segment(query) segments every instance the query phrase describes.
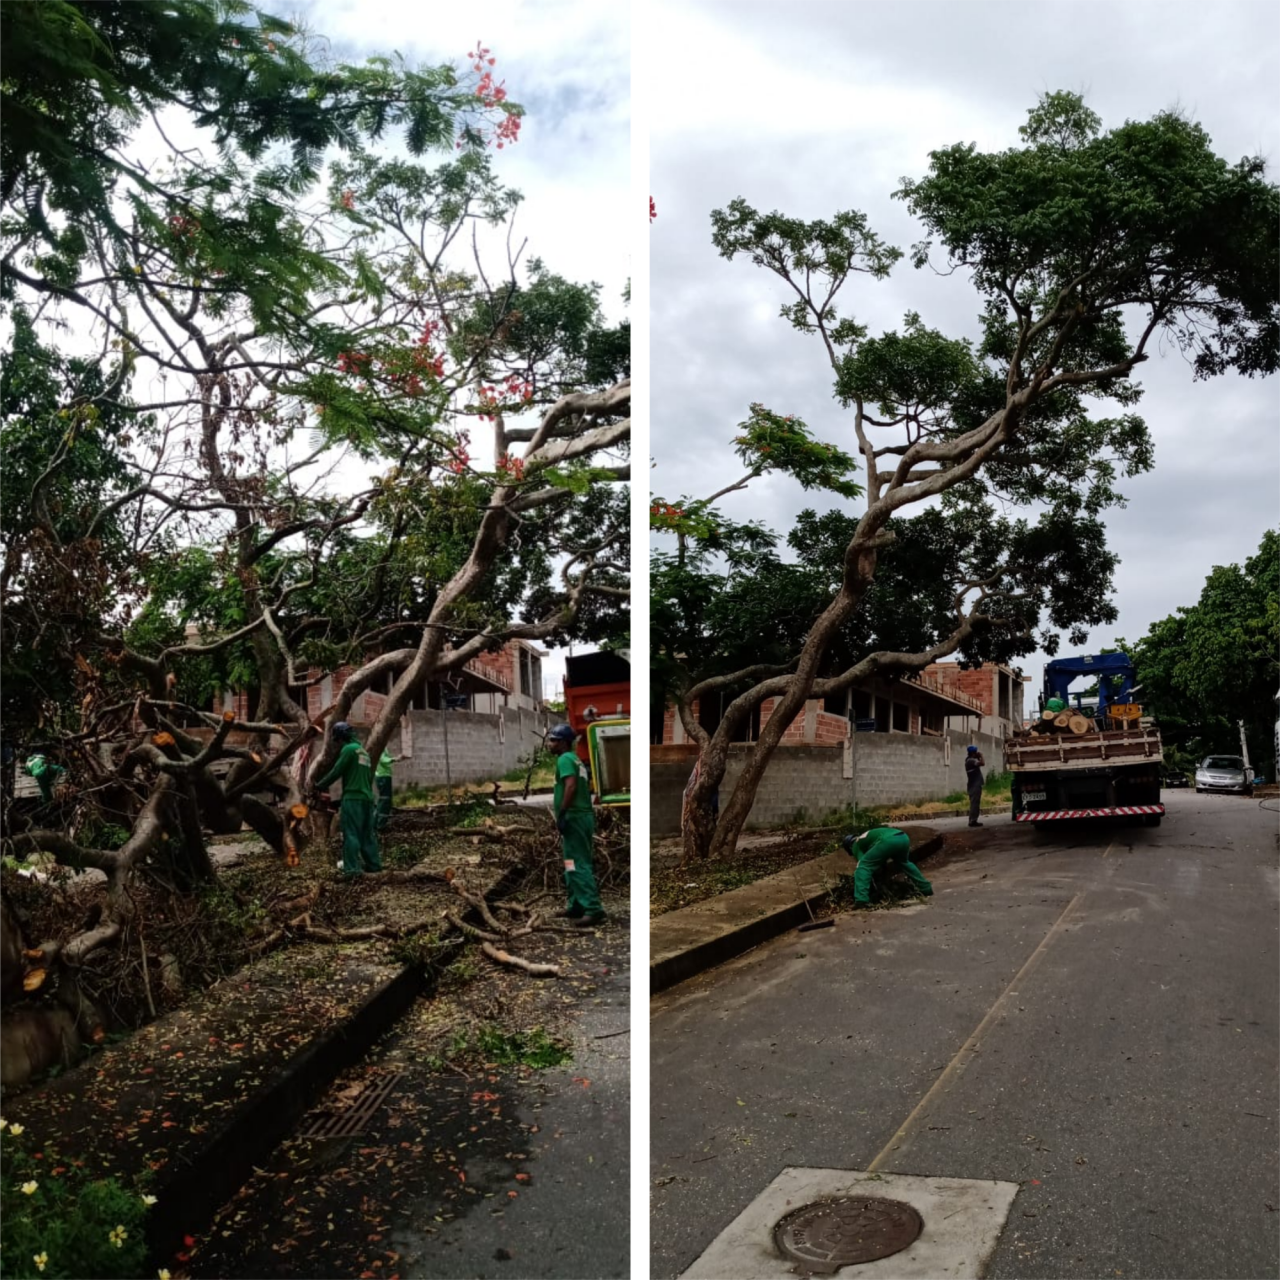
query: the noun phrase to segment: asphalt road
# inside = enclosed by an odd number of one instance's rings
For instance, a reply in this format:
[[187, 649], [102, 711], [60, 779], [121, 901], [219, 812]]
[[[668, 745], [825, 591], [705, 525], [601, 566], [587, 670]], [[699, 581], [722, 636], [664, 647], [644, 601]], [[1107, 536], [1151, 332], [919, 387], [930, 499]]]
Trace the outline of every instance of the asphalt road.
[[1174, 791], [1160, 829], [1077, 823], [1044, 836], [1002, 818], [987, 821], [973, 850], [929, 871], [937, 894], [926, 906], [841, 916], [834, 930], [788, 935], [655, 998], [651, 1006], [652, 1275], [675, 1276], [787, 1165], [1015, 1181], [1022, 1184], [987, 1272], [989, 1277], [1273, 1277], [1280, 1273], [1280, 1158], [1277, 1137], [1280, 1043], [1280, 869], [1277, 803]]

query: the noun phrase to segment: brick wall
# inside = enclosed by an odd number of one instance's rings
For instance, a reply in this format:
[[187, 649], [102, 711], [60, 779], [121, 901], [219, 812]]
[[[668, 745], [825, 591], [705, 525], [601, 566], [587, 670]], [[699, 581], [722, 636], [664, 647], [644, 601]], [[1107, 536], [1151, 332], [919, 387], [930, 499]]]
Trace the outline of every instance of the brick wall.
[[[964, 756], [971, 738], [984, 754], [988, 774], [1004, 767], [1000, 741], [990, 736], [948, 731], [945, 737], [921, 737], [898, 733], [853, 734], [846, 745], [801, 745], [773, 755], [747, 822], [748, 827], [772, 827], [802, 818], [813, 821], [854, 805], [867, 806], [938, 798], [965, 788]], [[651, 835], [678, 833], [683, 791], [697, 756], [695, 747], [651, 748]], [[720, 800], [726, 802], [737, 780], [748, 748], [744, 745], [731, 748]]]
[[981, 706], [983, 715], [995, 717], [998, 712], [996, 700], [997, 667], [991, 665], [965, 670], [955, 663], [932, 663], [922, 674], [926, 681], [935, 683], [945, 692], [958, 692], [976, 699]]

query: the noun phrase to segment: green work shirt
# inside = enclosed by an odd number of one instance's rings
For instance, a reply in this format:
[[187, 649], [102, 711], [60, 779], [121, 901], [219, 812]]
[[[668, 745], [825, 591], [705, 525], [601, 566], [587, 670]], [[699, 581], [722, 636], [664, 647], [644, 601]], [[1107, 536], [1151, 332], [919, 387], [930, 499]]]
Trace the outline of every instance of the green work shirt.
[[378, 778], [391, 778], [393, 775], [393, 766], [395, 762], [395, 758], [391, 756], [389, 752], [384, 751], [381, 756], [376, 769], [375, 776]]
[[336, 781], [342, 781], [342, 798], [373, 801], [374, 797], [372, 783], [373, 770], [370, 758], [363, 745], [356, 741], [349, 741], [343, 746], [333, 767], [326, 776], [315, 783], [316, 787], [322, 790]]
[[554, 810], [557, 815], [563, 812], [562, 805], [566, 778], [576, 777], [578, 781], [569, 808], [569, 812], [580, 811], [590, 812], [592, 808], [589, 776], [587, 767], [573, 750], [565, 750], [555, 760], [555, 771]]
[[873, 847], [884, 841], [888, 841], [905, 834], [898, 828], [890, 826], [879, 826], [871, 828], [861, 839], [854, 842], [854, 848], [860, 856], [869, 853]]

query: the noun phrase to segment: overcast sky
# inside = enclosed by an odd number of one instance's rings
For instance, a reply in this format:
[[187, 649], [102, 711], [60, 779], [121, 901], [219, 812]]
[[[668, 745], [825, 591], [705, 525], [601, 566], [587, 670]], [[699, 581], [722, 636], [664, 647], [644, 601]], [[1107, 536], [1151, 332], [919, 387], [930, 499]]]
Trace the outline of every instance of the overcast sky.
[[[832, 398], [830, 370], [818, 339], [802, 337], [777, 316], [784, 285], [744, 260], [723, 261], [711, 245], [709, 214], [739, 195], [757, 208], [815, 220], [849, 208], [865, 211], [875, 231], [904, 250], [925, 234], [892, 193], [903, 176], [923, 177], [931, 150], [961, 141], [994, 151], [1018, 144], [1017, 128], [1043, 91], [1079, 91], [1108, 128], [1178, 106], [1206, 128], [1220, 156], [1266, 156], [1273, 182], [1280, 167], [1280, 20], [1275, 3], [1044, 3], [803, 0], [787, 5], [750, 0], [647, 0], [662, 43], [650, 121], [652, 185], [659, 215], [651, 230], [652, 486], [665, 497], [707, 494], [741, 470], [728, 445], [752, 400], [805, 419], [820, 438], [857, 452], [848, 416]], [[1211, 568], [1253, 555], [1265, 528], [1280, 521], [1280, 386], [1231, 376], [1195, 384], [1181, 355], [1167, 343], [1139, 372], [1146, 393], [1139, 406], [1156, 442], [1155, 470], [1120, 485], [1129, 505], [1107, 516], [1110, 544], [1122, 559], [1116, 575], [1117, 626], [1095, 631], [1078, 653], [1144, 634], [1151, 622], [1196, 599]], [[908, 309], [953, 335], [977, 337], [978, 296], [964, 277], [915, 270], [904, 259], [886, 282], [858, 282], [843, 304], [874, 332], [899, 327]], [[784, 533], [797, 510], [842, 505], [806, 494], [790, 479], [766, 477], [724, 503], [735, 519], [760, 518]], [[1022, 663], [1038, 690], [1043, 656]]]
[[[631, 268], [626, 239], [617, 229], [630, 223], [630, 20], [626, 8], [589, 0], [492, 0], [481, 7], [438, 5], [420, 8], [395, 0], [318, 0], [298, 6], [264, 0], [264, 7], [287, 17], [300, 16], [309, 30], [330, 40], [336, 58], [352, 62], [399, 51], [412, 65], [452, 62], [465, 69], [465, 56], [480, 40], [496, 60], [493, 75], [526, 110], [518, 144], [495, 153], [494, 174], [525, 197], [516, 219], [517, 239], [528, 237], [527, 257], [541, 257], [551, 270], [571, 280], [602, 284], [601, 301], [607, 320], [616, 324], [627, 315], [622, 296]], [[565, 650], [553, 650], [543, 666], [547, 697], [559, 696]]]

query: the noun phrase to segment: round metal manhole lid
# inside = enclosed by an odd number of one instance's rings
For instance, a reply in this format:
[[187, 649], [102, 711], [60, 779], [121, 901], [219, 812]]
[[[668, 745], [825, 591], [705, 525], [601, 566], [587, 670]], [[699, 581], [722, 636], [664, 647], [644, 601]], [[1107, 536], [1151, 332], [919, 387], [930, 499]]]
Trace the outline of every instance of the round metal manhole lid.
[[775, 1243], [783, 1255], [797, 1263], [795, 1270], [801, 1274], [830, 1274], [843, 1267], [872, 1261], [895, 1254], [913, 1244], [923, 1230], [923, 1219], [915, 1208], [903, 1202], [875, 1197], [853, 1196], [818, 1201], [794, 1210], [781, 1219], [774, 1228]]

